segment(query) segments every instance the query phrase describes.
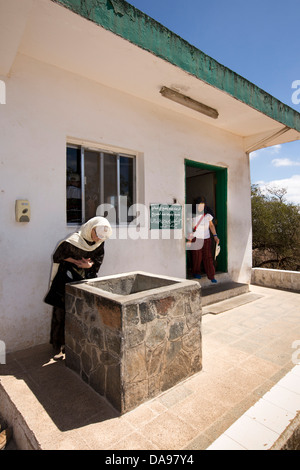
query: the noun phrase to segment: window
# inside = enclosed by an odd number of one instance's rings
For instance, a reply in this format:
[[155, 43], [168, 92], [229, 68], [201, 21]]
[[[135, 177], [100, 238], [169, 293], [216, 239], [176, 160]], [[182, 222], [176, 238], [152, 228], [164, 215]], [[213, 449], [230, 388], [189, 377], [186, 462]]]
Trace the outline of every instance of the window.
[[116, 153], [105, 150], [98, 150], [72, 145], [67, 145], [67, 176], [66, 180], [67, 188], [67, 223], [80, 224], [88, 220], [96, 215], [107, 217], [111, 223], [120, 225], [127, 224], [132, 221], [134, 217], [129, 214], [128, 210], [135, 202], [135, 157], [131, 155]]

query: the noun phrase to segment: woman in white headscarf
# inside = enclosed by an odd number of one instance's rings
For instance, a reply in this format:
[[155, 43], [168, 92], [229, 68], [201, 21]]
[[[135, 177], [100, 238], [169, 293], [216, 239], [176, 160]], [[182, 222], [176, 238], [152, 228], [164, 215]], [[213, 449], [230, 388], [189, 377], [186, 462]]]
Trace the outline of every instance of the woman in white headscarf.
[[53, 310], [51, 326], [50, 341], [56, 351], [63, 351], [65, 340], [64, 330], [65, 326], [65, 285], [68, 283], [96, 277], [104, 258], [104, 242], [112, 235], [112, 229], [107, 219], [100, 217], [94, 217], [80, 227], [78, 232], [74, 233], [68, 237], [58, 245], [53, 255], [53, 264], [49, 291], [44, 300], [47, 303], [53, 306]]

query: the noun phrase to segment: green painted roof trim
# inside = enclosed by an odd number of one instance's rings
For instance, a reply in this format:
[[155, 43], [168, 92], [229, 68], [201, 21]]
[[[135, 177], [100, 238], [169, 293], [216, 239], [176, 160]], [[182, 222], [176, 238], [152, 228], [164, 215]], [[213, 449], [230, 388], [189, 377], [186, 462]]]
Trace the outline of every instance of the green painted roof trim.
[[229, 94], [236, 99], [242, 102], [287, 126], [300, 132], [300, 114], [244, 78], [216, 61], [153, 19], [123, 0], [51, 0], [66, 7], [83, 17], [126, 39], [136, 45], [177, 66], [201, 80]]

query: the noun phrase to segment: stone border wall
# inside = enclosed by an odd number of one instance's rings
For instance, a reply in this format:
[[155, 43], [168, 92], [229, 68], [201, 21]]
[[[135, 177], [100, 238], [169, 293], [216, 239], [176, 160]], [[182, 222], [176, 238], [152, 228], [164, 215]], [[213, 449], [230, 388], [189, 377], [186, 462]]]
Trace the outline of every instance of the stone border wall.
[[253, 284], [271, 288], [282, 289], [298, 292], [300, 292], [300, 272], [296, 271], [289, 271], [272, 269], [258, 268], [252, 268], [251, 283]]

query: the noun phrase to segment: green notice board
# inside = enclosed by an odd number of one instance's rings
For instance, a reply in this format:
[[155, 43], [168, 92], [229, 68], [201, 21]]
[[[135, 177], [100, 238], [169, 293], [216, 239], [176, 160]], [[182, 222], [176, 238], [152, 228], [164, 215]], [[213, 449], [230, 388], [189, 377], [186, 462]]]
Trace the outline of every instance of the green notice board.
[[150, 229], [182, 229], [182, 206], [179, 204], [150, 204]]

